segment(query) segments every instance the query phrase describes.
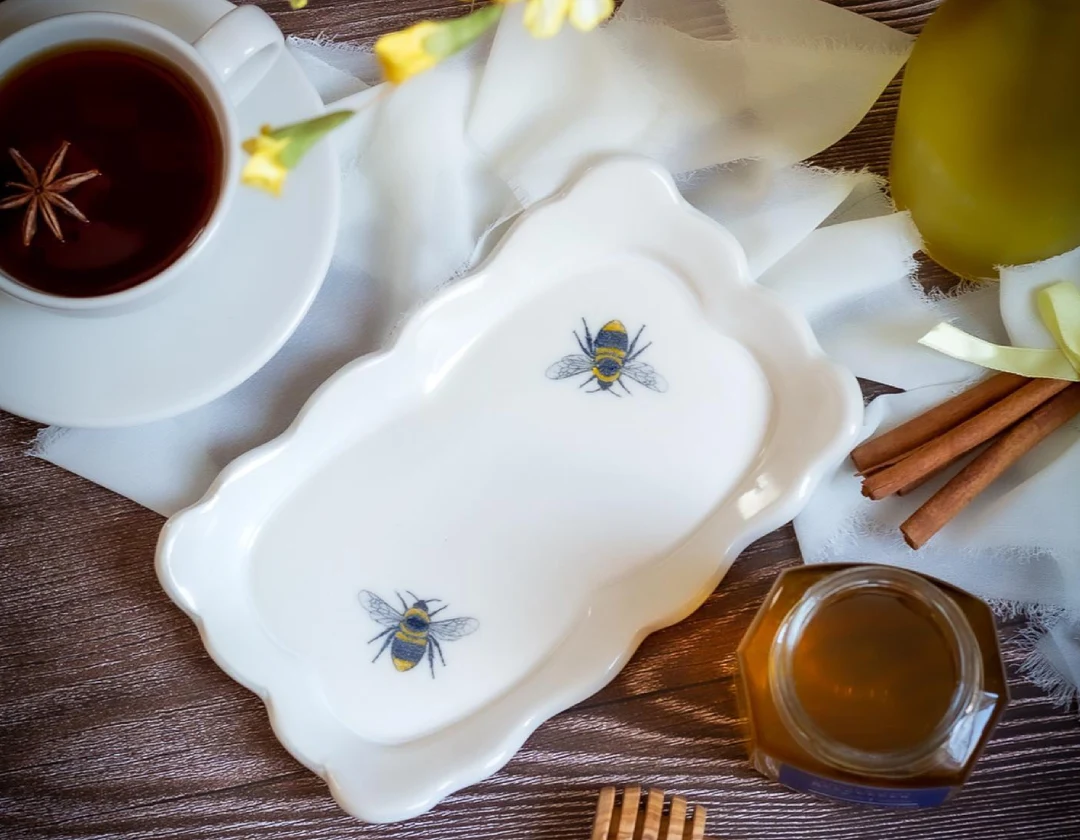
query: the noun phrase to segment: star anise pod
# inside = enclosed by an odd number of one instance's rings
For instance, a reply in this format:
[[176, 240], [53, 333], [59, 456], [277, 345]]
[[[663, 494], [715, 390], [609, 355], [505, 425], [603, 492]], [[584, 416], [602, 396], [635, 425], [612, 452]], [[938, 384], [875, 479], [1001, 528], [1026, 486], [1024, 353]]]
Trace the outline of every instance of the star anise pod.
[[26, 179], [26, 183], [6, 182], [8, 186], [18, 191], [16, 195], [0, 201], [0, 211], [26, 206], [22, 229], [24, 246], [29, 246], [37, 231], [39, 215], [60, 242], [65, 242], [56, 209], [62, 210], [82, 222], [88, 222], [87, 217], [68, 199], [63, 194], [100, 175], [100, 171], [94, 170], [57, 178], [71, 144], [65, 141], [50, 160], [40, 176], [21, 154], [15, 149], [9, 149], [10, 155]]

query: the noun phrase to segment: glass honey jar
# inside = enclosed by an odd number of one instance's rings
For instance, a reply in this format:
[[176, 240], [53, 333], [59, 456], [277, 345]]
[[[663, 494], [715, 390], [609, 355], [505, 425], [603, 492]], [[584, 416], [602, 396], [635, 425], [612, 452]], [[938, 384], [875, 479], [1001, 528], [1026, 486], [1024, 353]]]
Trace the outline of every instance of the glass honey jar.
[[923, 807], [941, 804], [961, 789], [1008, 701], [1007, 684], [992, 613], [984, 601], [947, 584], [891, 566], [826, 565], [796, 568], [781, 574], [738, 649], [738, 697], [748, 723], [750, 759], [757, 770], [791, 788], [848, 802], [899, 807]]

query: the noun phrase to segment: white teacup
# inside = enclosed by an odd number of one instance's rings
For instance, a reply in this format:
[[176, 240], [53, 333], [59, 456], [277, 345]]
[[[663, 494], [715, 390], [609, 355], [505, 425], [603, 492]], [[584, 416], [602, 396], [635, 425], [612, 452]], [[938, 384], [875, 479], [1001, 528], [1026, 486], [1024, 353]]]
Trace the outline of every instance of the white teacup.
[[74, 48], [82, 42], [95, 46], [111, 43], [145, 52], [176, 68], [203, 92], [214, 116], [220, 133], [223, 154], [222, 181], [215, 206], [207, 224], [188, 249], [178, 259], [154, 277], [130, 289], [94, 297], [73, 298], [54, 295], [31, 288], [0, 272], [0, 291], [35, 305], [73, 313], [124, 309], [163, 290], [196, 257], [215, 234], [230, 205], [238, 185], [241, 165], [239, 133], [234, 109], [257, 85], [283, 50], [284, 38], [267, 13], [254, 6], [241, 6], [223, 17], [192, 45], [164, 28], [135, 17], [116, 13], [92, 12], [65, 14], [29, 26], [0, 41], [0, 84], [7, 73], [59, 48]]

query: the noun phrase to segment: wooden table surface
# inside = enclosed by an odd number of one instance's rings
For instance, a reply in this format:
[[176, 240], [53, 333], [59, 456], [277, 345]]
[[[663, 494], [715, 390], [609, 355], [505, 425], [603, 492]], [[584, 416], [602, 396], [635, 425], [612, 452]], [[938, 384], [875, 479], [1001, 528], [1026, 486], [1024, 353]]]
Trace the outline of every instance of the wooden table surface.
[[[398, 826], [365, 826], [340, 812], [321, 781], [293, 760], [272, 737], [261, 702], [222, 674], [205, 654], [193, 625], [168, 601], [156, 582], [151, 561], [161, 518], [109, 492], [23, 454], [38, 429], [31, 423], [0, 413], [0, 838], [108, 838], [358, 840], [362, 838], [580, 840], [588, 836], [595, 790], [608, 783], [655, 785], [711, 806], [710, 835], [720, 838], [1022, 838], [1032, 840], [1080, 837], [1080, 724], [1074, 711], [1055, 710], [1040, 692], [1017, 677], [1016, 623], [1003, 627], [1015, 701], [963, 796], [943, 809], [916, 813], [885, 812], [833, 804], [790, 792], [756, 775], [746, 763], [732, 687], [735, 647], [778, 571], [800, 561], [790, 527], [751, 547], [703, 608], [684, 623], [650, 637], [622, 675], [600, 694], [544, 724], [509, 766], [488, 781], [452, 797], [429, 815]], [[362, 41], [425, 16], [461, 11], [456, 0], [314, 0], [306, 12], [288, 12], [285, 0], [260, 0], [288, 33]], [[899, 87], [894, 83], [858, 129], [818, 162], [884, 172]], [[841, 3], [911, 33], [917, 32], [936, 1], [879, 0]]]

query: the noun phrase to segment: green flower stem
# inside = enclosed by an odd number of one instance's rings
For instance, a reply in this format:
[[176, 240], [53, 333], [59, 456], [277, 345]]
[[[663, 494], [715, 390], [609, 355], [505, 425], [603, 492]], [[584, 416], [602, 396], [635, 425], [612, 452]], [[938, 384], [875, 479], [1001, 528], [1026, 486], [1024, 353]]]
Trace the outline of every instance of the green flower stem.
[[438, 30], [427, 37], [424, 42], [425, 51], [441, 59], [454, 54], [469, 46], [497, 24], [503, 13], [503, 5], [489, 5], [461, 18], [449, 21], [440, 25]]
[[354, 111], [337, 111], [306, 121], [270, 130], [269, 136], [275, 139], [290, 141], [280, 154], [280, 162], [287, 169], [294, 169], [314, 145], [326, 135], [356, 115]]

